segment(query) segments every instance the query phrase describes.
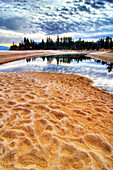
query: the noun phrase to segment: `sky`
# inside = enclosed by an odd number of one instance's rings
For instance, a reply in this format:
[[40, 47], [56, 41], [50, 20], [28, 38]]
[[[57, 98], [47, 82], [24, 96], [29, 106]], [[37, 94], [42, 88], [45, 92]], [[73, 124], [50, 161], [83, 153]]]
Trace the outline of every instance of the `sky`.
[[34, 39], [36, 42], [40, 42], [43, 38], [45, 41], [47, 36], [51, 36], [55, 41], [58, 34], [60, 36], [71, 36], [75, 41], [80, 38], [86, 40], [93, 40], [95, 41], [101, 38], [105, 38], [109, 35], [113, 39], [113, 0], [0, 0], [0, 44], [6, 44], [19, 43], [25, 37], [30, 39]]

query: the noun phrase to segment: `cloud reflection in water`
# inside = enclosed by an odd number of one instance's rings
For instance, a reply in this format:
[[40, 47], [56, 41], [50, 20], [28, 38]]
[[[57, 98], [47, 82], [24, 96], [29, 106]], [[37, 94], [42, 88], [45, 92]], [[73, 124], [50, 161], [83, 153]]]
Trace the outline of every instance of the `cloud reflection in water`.
[[93, 85], [110, 93], [113, 93], [113, 63], [111, 63], [103, 62], [99, 60], [95, 60], [88, 57], [88, 58], [82, 55], [83, 56], [75, 55], [60, 55], [56, 56], [38, 57], [32, 58], [16, 61], [10, 63], [4, 64], [0, 66], [0, 71], [6, 72], [7, 71], [31, 71], [46, 72], [65, 73], [72, 74], [76, 74], [88, 77], [94, 81], [94, 83]]

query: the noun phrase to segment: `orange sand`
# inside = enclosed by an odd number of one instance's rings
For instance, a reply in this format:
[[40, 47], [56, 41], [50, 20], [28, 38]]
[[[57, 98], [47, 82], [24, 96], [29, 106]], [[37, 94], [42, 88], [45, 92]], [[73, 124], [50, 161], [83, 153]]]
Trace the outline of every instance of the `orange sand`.
[[5, 170], [76, 170], [112, 170], [113, 168], [113, 102], [113, 95], [108, 94], [90, 86], [91, 80], [80, 76], [64, 74], [45, 73], [25, 72], [20, 72], [16, 73], [12, 73], [0, 73], [0, 169]]

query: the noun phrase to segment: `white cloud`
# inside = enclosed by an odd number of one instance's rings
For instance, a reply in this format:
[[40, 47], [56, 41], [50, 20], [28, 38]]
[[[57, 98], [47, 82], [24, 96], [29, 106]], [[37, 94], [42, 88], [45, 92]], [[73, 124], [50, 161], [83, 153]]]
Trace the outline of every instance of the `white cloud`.
[[[8, 39], [7, 39], [9, 35], [9, 31], [12, 31], [12, 37], [17, 41], [16, 37], [17, 35], [19, 38], [19, 34], [21, 34], [20, 38], [24, 36], [25, 34], [32, 37], [37, 37], [38, 40], [45, 36], [50, 35], [64, 34], [69, 32], [69, 34], [74, 35], [75, 31], [77, 35], [81, 37], [84, 36], [84, 38], [89, 35], [93, 38], [93, 35], [96, 33], [98, 37], [102, 35], [107, 35], [109, 32], [109, 36], [113, 36], [112, 29], [113, 31], [113, 7], [112, 2], [108, 0], [109, 1], [103, 0], [101, 3], [99, 0], [95, 0], [95, 4], [94, 5], [94, 1], [90, 0], [90, 3], [86, 3], [89, 1], [83, 0], [79, 1], [79, 0], [38, 0], [30, 0], [32, 1], [26, 0], [1, 0], [0, 6], [1, 14], [0, 20], [1, 26], [0, 24], [1, 29], [6, 31], [6, 36], [4, 37], [4, 41], [10, 40]], [[3, 38], [3, 32], [2, 30], [1, 35]], [[16, 36], [14, 36], [13, 33], [14, 31]], [[39, 39], [39, 35], [41, 35], [41, 36]]]
[[14, 42], [17, 43], [21, 41], [22, 39], [23, 41], [23, 37], [28, 37], [30, 39], [34, 39], [36, 41], [41, 41], [43, 37], [44, 40], [46, 37], [45, 33], [41, 31], [37, 33], [32, 34], [26, 33], [27, 34], [23, 33], [19, 33], [14, 31], [4, 30], [0, 29], [0, 41], [1, 45], [3, 43], [9, 43], [9, 44]]

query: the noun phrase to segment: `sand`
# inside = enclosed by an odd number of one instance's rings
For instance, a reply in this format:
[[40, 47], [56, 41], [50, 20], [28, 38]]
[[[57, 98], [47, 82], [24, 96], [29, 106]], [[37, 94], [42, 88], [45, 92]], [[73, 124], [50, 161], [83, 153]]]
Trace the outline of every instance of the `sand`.
[[113, 96], [91, 86], [92, 81], [89, 79], [81, 76], [65, 74], [51, 73], [21, 72], [10, 72], [8, 73], [0, 73], [0, 169], [3, 170], [76, 170], [104, 170], [113, 170]]
[[100, 52], [96, 51], [98, 52], [92, 52], [86, 55], [89, 57], [96, 58], [104, 61], [107, 62], [113, 63], [113, 52], [105, 51], [98, 51]]
[[109, 50], [107, 51], [85, 51], [69, 50], [32, 50], [34, 51], [30, 50], [32, 51], [0, 51], [0, 64], [2, 64], [17, 60], [22, 59], [33, 57], [42, 56], [52, 55], [65, 54], [85, 54], [86, 56], [102, 60], [104, 61], [113, 63], [113, 52], [109, 52]]
[[85, 54], [84, 50], [83, 52], [81, 51], [78, 52], [78, 51], [58, 50], [32, 50], [34, 51], [30, 50], [32, 51], [0, 51], [0, 64], [2, 64], [17, 60], [22, 59], [33, 57], [44, 56], [51, 55], [66, 54]]

